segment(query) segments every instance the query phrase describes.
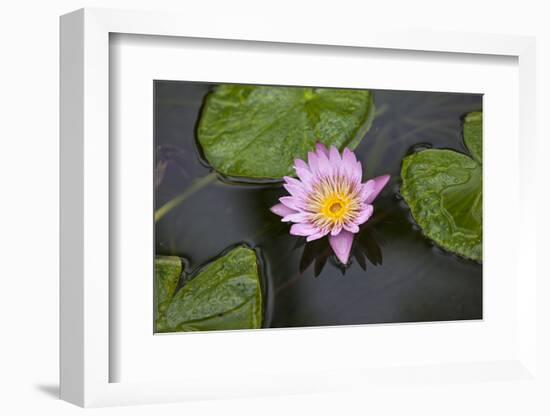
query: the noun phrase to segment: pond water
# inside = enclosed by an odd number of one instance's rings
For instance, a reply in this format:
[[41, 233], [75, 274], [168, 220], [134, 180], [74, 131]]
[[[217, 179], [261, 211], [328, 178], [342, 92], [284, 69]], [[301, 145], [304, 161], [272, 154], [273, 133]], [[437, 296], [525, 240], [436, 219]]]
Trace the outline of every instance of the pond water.
[[306, 244], [304, 239], [289, 235], [289, 226], [268, 210], [286, 193], [279, 184], [231, 184], [215, 178], [210, 169], [201, 159], [196, 142], [196, 128], [204, 98], [215, 85], [196, 83], [155, 81], [155, 138], [157, 171], [156, 208], [183, 192], [199, 179], [206, 177], [204, 185], [157, 222], [155, 228], [156, 254], [180, 256], [187, 259], [191, 270], [214, 258], [228, 247], [243, 242], [261, 250], [264, 273], [263, 279], [266, 291], [264, 327], [282, 327], [482, 319], [482, 265], [460, 258], [434, 246], [414, 223], [406, 206], [399, 196], [400, 168], [403, 157], [418, 146], [454, 149], [466, 153], [462, 140], [462, 117], [468, 112], [482, 110], [482, 96], [477, 94], [460, 94], [373, 90], [377, 115], [371, 128], [355, 152], [363, 165], [364, 179], [390, 173], [391, 180], [374, 204], [374, 215], [361, 230], [355, 242], [350, 265], [345, 269], [333, 258], [326, 239]]

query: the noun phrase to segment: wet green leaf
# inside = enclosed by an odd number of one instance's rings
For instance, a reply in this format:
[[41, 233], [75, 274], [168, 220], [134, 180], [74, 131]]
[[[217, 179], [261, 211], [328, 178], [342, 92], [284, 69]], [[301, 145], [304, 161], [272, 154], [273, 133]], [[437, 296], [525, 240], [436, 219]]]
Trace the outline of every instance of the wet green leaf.
[[163, 327], [164, 323], [164, 313], [173, 296], [183, 269], [182, 261], [179, 257], [169, 256], [157, 256], [155, 259], [155, 275], [156, 315], [156, 323], [157, 331]]
[[475, 160], [482, 164], [482, 112], [473, 112], [466, 115], [464, 122], [463, 131], [464, 141], [466, 146], [469, 150]]
[[262, 295], [256, 253], [250, 248], [243, 246], [238, 246], [205, 266], [176, 293], [166, 310], [164, 332], [181, 331], [219, 330], [260, 328], [262, 323]]
[[473, 157], [449, 150], [431, 149], [418, 152], [408, 156], [403, 161], [401, 172], [402, 183], [401, 192], [411, 211], [413, 216], [425, 235], [442, 247], [461, 256], [481, 262], [482, 258], [482, 113], [471, 113], [466, 116], [464, 123], [464, 142]]
[[224, 175], [232, 178], [275, 179], [294, 174], [293, 165], [295, 158], [305, 158], [316, 142], [337, 146], [341, 150], [345, 147], [353, 149], [358, 145], [372, 124], [375, 109], [370, 91], [336, 89], [225, 85], [220, 85], [207, 97], [198, 128], [198, 139], [207, 160], [214, 169]]

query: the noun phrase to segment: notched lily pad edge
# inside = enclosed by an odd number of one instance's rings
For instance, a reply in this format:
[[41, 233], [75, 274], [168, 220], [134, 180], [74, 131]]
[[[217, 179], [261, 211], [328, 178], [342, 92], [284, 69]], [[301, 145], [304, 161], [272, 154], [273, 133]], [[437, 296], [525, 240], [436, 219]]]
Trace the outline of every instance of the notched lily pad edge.
[[[440, 250], [447, 255], [453, 256], [458, 259], [476, 263], [477, 264], [482, 264], [482, 259], [480, 260], [466, 256], [456, 252], [451, 251], [426, 234], [423, 229], [414, 217], [412, 210], [405, 198], [401, 193], [401, 189], [403, 185], [403, 166], [407, 158], [415, 154], [428, 150], [434, 150], [451, 151], [468, 157], [475, 161], [476, 160], [469, 150], [465, 142], [464, 135], [464, 131], [461, 132], [462, 145], [464, 150], [460, 150], [444, 147], [436, 148], [430, 143], [419, 143], [411, 146], [405, 154], [401, 161], [399, 174], [400, 183], [399, 188], [396, 192], [396, 196], [399, 200], [402, 208], [407, 211], [407, 217], [410, 223], [412, 223], [415, 229], [420, 231], [430, 245]], [[479, 111], [473, 111], [464, 114], [460, 119], [464, 123], [468, 115]]]
[[[207, 94], [201, 107], [199, 113], [194, 129], [194, 146], [199, 162], [212, 173], [216, 173], [218, 179], [223, 183], [231, 185], [271, 186], [275, 187], [279, 186], [284, 182], [284, 178], [255, 178], [234, 176], [226, 175], [216, 170], [207, 160], [204, 150], [200, 144], [198, 132], [200, 125], [203, 111], [215, 87], [214, 85]], [[345, 88], [352, 90], [365, 91], [369, 91], [369, 105], [366, 117], [357, 132], [354, 138], [350, 140], [349, 149], [354, 150], [359, 146], [372, 126], [376, 115], [376, 109], [372, 90], [356, 88]], [[303, 86], [289, 86], [281, 86], [281, 87], [304, 88], [319, 88], [344, 89], [340, 88]], [[225, 83], [223, 84], [253, 86], [271, 86], [275, 87], [281, 85], [264, 85], [232, 83]]]
[[[431, 237], [426, 234], [423, 229], [418, 223], [414, 217], [412, 210], [399, 190], [396, 193], [396, 197], [399, 201], [400, 208], [405, 211], [408, 220], [412, 225], [415, 231], [419, 231], [425, 239], [425, 243], [441, 252], [441, 254], [453, 257], [460, 261], [471, 262], [478, 264], [482, 264], [482, 260], [478, 260], [470, 257], [465, 256], [459, 253], [451, 251], [442, 245]], [[450, 150], [455, 151], [458, 153], [463, 153], [452, 149], [445, 149], [441, 148], [436, 150]], [[410, 157], [410, 154], [406, 155]], [[402, 163], [401, 168], [402, 170]], [[482, 250], [483, 253], [483, 247]]]
[[[208, 259], [188, 272], [189, 260], [184, 257], [176, 255], [172, 257], [179, 257], [182, 262], [182, 271], [176, 287], [174, 291], [174, 295], [190, 281], [196, 277], [212, 263], [226, 255], [233, 250], [240, 247], [246, 248], [254, 251], [256, 259], [256, 264], [259, 277], [262, 302], [262, 325], [260, 329], [269, 328], [271, 321], [271, 308], [267, 308], [266, 305], [271, 302], [269, 298], [273, 292], [268, 277], [267, 263], [264, 258], [261, 248], [250, 244], [247, 242], [239, 242], [225, 248], [215, 256]], [[250, 329], [212, 330], [204, 331], [157, 331], [156, 324], [157, 317], [156, 314], [156, 303], [154, 311], [155, 315], [154, 324], [154, 335], [190, 334], [195, 332], [202, 333], [214, 333], [230, 331], [230, 332], [239, 331], [252, 331], [258, 328]]]

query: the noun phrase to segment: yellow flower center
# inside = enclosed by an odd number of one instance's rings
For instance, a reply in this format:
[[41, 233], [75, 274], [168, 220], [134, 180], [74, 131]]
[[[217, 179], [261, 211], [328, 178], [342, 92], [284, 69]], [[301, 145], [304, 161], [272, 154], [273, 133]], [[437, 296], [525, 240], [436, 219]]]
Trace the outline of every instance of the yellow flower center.
[[337, 222], [343, 220], [349, 211], [349, 207], [350, 203], [349, 198], [342, 195], [335, 194], [331, 194], [326, 197], [322, 203], [320, 212], [324, 219], [328, 220], [332, 222]]
[[353, 183], [340, 176], [332, 176], [324, 178], [314, 185], [312, 192], [308, 195], [307, 210], [310, 214], [312, 223], [317, 227], [321, 229], [330, 229], [342, 227], [343, 225], [354, 221], [360, 211], [361, 202], [359, 198], [359, 188]]
[[340, 202], [334, 202], [329, 208], [330, 211], [334, 214], [339, 212], [342, 208], [342, 206]]

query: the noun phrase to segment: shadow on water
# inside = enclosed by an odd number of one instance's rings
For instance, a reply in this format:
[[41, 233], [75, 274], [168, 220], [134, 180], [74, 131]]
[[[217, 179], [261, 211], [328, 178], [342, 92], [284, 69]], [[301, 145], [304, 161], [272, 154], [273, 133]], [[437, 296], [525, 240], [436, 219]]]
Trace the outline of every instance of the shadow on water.
[[355, 236], [352, 248], [350, 261], [345, 265], [337, 260], [331, 248], [327, 238], [324, 238], [307, 243], [305, 238], [298, 238], [296, 247], [303, 247], [302, 255], [300, 260], [299, 271], [302, 275], [313, 263], [313, 271], [314, 277], [318, 277], [327, 263], [327, 261], [339, 270], [343, 275], [355, 260], [362, 270], [366, 272], [367, 266], [367, 259], [372, 266], [381, 265], [383, 260], [382, 251], [382, 243], [383, 237], [376, 230], [375, 224], [378, 222], [377, 217], [383, 217], [385, 213], [377, 213], [365, 224], [361, 228], [358, 234]]

